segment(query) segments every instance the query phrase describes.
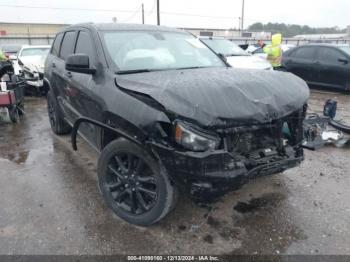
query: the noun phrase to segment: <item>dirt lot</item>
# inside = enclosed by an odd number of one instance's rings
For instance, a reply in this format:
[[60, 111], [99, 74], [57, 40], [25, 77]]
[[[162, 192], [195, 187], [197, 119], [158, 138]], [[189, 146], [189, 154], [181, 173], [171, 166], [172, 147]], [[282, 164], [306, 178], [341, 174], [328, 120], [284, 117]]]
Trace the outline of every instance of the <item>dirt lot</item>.
[[[300, 167], [289, 170], [283, 174], [256, 179], [237, 192], [232, 193], [210, 208], [200, 208], [181, 196], [175, 211], [158, 224], [146, 229], [133, 226], [118, 219], [106, 207], [98, 190], [96, 180], [96, 154], [84, 143], [80, 141], [79, 152], [72, 151], [69, 143], [70, 137], [57, 137], [51, 132], [46, 111], [46, 101], [42, 99], [28, 99], [26, 103], [27, 116], [17, 125], [0, 125], [0, 254], [212, 254], [350, 254], [350, 148], [339, 149], [329, 146], [315, 152], [306, 151], [306, 159]], [[325, 100], [336, 97], [339, 103], [339, 116], [350, 123], [350, 95], [313, 92], [310, 104], [310, 111], [321, 111]]]

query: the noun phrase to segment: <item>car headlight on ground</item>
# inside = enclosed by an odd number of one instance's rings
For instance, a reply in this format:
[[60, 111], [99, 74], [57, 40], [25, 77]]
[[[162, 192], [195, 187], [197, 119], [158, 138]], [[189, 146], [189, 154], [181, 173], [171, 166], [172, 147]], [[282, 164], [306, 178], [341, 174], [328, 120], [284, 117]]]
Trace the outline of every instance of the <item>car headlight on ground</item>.
[[175, 135], [175, 139], [177, 143], [181, 145], [185, 148], [192, 151], [198, 152], [209, 151], [213, 151], [218, 148], [218, 147], [220, 143], [220, 138], [218, 137], [201, 132], [187, 125], [178, 122], [177, 124], [176, 122]]

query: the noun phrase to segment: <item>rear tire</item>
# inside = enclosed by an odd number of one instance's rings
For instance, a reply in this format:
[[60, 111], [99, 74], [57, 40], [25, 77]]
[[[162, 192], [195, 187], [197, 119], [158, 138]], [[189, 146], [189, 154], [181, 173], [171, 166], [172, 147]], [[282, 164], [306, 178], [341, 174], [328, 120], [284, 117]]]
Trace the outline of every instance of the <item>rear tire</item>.
[[10, 117], [11, 122], [16, 123], [18, 122], [19, 116], [18, 110], [16, 106], [10, 106], [8, 109], [9, 115], [9, 119]]
[[24, 101], [22, 101], [17, 105], [18, 111], [19, 116], [23, 116], [24, 114], [24, 109], [25, 109], [24, 105]]
[[161, 166], [160, 163], [139, 146], [125, 139], [117, 139], [106, 146], [103, 150], [98, 161], [98, 178], [100, 190], [107, 204], [117, 216], [130, 223], [141, 226], [150, 226], [165, 217], [173, 208], [176, 202], [176, 188], [172, 185], [168, 176]]
[[53, 90], [50, 90], [47, 95], [47, 100], [48, 114], [51, 127], [52, 130], [55, 134], [60, 135], [69, 134], [71, 130], [71, 127], [66, 123], [61, 115], [60, 115], [58, 106], [57, 101], [52, 91]]

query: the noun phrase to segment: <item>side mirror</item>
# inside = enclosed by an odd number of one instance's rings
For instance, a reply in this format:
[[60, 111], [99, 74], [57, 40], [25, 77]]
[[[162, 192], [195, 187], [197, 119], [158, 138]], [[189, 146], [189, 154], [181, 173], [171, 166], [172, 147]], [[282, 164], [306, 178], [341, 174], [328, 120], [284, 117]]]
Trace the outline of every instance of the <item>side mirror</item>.
[[348, 59], [344, 58], [338, 58], [338, 61], [344, 64], [348, 64], [349, 63]]
[[22, 66], [24, 65], [22, 61], [19, 59], [18, 58], [18, 63], [21, 67]]
[[13, 60], [17, 60], [17, 56], [15, 55], [11, 55], [10, 54], [9, 59], [13, 61]]
[[96, 73], [96, 69], [94, 68], [90, 68], [89, 57], [88, 55], [82, 54], [72, 54], [67, 57], [65, 63], [65, 69], [69, 71], [74, 72], [88, 74], [94, 74]]

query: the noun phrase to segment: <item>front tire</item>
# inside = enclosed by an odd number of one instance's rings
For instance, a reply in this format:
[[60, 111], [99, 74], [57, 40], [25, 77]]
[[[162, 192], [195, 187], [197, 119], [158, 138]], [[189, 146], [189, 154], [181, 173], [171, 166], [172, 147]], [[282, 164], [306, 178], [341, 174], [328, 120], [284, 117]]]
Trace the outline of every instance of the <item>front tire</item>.
[[100, 190], [107, 204], [113, 211], [118, 216], [129, 223], [141, 226], [148, 226], [154, 224], [168, 214], [172, 209], [176, 202], [176, 189], [171, 183], [168, 176], [157, 161], [144, 150], [137, 145], [124, 139], [119, 139], [112, 142], [105, 147], [100, 156], [98, 162], [98, 178]]

